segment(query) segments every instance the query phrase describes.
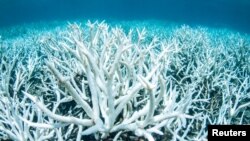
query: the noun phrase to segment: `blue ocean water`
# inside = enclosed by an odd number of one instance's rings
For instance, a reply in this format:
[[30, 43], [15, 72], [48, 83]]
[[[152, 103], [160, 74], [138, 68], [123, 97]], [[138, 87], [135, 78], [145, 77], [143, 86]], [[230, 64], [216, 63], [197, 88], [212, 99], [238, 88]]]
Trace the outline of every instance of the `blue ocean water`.
[[228, 27], [243, 32], [250, 33], [250, 0], [0, 0], [0, 27], [4, 27], [14, 25], [25, 23], [41, 21], [60, 20], [69, 20], [83, 18], [87, 19], [91, 18], [95, 18], [109, 20], [107, 19], [130, 20], [143, 20], [152, 19], [177, 22], [192, 25], [202, 25], [216, 27]]

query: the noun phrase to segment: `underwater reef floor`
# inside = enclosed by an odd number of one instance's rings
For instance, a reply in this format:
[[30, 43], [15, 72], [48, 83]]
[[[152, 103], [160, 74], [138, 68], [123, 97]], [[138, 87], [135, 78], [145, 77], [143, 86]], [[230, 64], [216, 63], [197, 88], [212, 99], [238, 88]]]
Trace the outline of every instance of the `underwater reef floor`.
[[37, 23], [22, 25], [0, 29], [0, 140], [16, 140], [20, 141], [31, 140], [127, 140], [207, 140], [207, 125], [241, 125], [250, 123], [250, 40], [249, 35], [226, 29], [184, 25], [159, 21], [119, 21], [111, 22], [82, 20], [80, 21]]

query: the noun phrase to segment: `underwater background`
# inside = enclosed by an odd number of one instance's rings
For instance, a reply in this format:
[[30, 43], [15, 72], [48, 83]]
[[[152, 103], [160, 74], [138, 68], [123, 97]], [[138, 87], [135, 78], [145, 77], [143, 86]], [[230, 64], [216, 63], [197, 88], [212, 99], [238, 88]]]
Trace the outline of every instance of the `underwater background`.
[[250, 1], [246, 0], [0, 0], [0, 27], [4, 27], [14, 25], [33, 22], [61, 20], [87, 19], [94, 18], [98, 19], [111, 20], [115, 19], [118, 20], [146, 20], [150, 19], [175, 22], [191, 25], [202, 25], [216, 27], [227, 27], [241, 32], [250, 33]]
[[71, 140], [82, 141], [129, 141], [206, 141], [209, 134], [208, 125], [250, 125], [250, 0], [0, 0], [0, 141], [33, 141], [52, 140], [67, 141]]

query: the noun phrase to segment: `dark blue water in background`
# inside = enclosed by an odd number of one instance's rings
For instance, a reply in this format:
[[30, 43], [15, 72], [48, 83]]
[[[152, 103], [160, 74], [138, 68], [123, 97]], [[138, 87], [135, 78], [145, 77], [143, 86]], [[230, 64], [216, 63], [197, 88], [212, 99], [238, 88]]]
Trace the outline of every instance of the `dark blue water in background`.
[[152, 19], [170, 21], [193, 25], [201, 25], [217, 27], [228, 27], [245, 32], [250, 33], [250, 0], [0, 0], [0, 27], [32, 22], [56, 20], [69, 20], [81, 18], [98, 18], [103, 19], [132, 20], [143, 20]]

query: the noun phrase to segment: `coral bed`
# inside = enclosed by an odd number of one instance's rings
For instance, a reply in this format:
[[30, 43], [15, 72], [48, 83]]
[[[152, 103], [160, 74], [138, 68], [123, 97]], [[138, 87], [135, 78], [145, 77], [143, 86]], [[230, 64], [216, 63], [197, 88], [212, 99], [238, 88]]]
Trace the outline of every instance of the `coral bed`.
[[43, 32], [34, 32], [11, 39], [0, 38], [0, 139], [7, 140], [7, 139], [23, 141], [28, 140], [32, 141], [47, 140], [138, 140], [207, 140], [207, 124], [249, 124], [250, 120], [249, 108], [250, 104], [250, 41], [248, 37], [225, 30], [210, 30], [200, 27], [192, 28], [186, 25], [171, 30], [171, 32], [164, 32], [163, 27], [145, 28], [137, 27], [126, 30], [118, 26], [110, 26], [103, 22], [88, 22], [83, 26], [76, 24], [69, 24], [65, 29], [58, 28], [54, 30]]

